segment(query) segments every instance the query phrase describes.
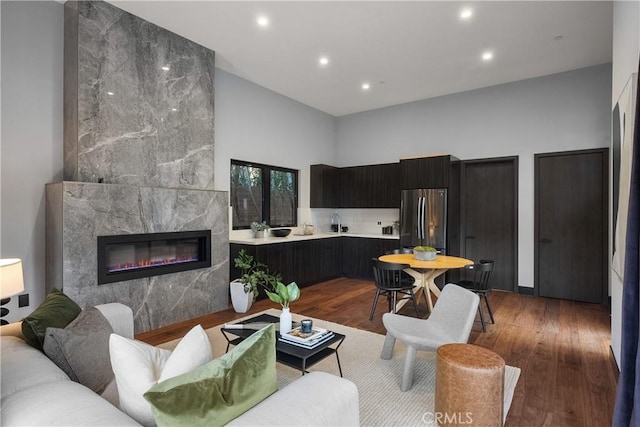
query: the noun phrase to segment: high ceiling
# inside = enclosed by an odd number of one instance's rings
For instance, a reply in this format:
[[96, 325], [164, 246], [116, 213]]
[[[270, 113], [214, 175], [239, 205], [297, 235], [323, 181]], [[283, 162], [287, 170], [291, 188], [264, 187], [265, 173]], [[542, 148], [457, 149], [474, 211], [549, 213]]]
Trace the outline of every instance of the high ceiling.
[[[216, 51], [217, 67], [329, 114], [337, 116], [606, 63], [612, 60], [612, 1], [491, 1], [469, 2], [445, 1], [295, 1], [283, 2], [261, 1], [111, 1], [118, 7]], [[473, 10], [469, 19], [459, 18], [464, 7]], [[256, 22], [259, 16], [268, 17], [268, 25], [262, 27]], [[483, 61], [482, 54], [488, 51], [494, 53], [491, 60]], [[327, 56], [329, 63], [323, 66], [318, 63], [321, 56]], [[362, 89], [363, 83], [369, 83], [369, 90]]]

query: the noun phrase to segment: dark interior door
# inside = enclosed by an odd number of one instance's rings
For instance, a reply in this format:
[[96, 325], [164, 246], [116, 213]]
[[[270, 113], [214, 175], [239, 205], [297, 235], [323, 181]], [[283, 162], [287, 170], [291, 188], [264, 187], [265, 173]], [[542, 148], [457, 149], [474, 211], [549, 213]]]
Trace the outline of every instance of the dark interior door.
[[535, 278], [538, 294], [542, 296], [596, 303], [605, 303], [607, 286], [606, 259], [608, 224], [607, 208], [608, 198], [608, 149], [599, 149], [559, 153], [536, 154], [535, 161], [536, 200], [535, 204], [536, 224], [536, 247]]
[[463, 256], [476, 262], [482, 259], [490, 259], [495, 261], [494, 268], [490, 281], [493, 289], [513, 291], [517, 283], [517, 181], [517, 158], [508, 158], [475, 160], [463, 162], [462, 211], [463, 233], [462, 243]]

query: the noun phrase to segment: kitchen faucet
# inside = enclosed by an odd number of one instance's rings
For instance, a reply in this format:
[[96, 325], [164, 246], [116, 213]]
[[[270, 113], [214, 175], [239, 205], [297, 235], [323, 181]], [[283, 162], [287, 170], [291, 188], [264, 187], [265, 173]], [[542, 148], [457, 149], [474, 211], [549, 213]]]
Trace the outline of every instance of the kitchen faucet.
[[334, 213], [331, 218], [331, 224], [333, 225], [335, 224], [334, 220], [337, 219], [337, 230], [336, 230], [339, 234], [341, 231], [341, 219], [338, 213]]

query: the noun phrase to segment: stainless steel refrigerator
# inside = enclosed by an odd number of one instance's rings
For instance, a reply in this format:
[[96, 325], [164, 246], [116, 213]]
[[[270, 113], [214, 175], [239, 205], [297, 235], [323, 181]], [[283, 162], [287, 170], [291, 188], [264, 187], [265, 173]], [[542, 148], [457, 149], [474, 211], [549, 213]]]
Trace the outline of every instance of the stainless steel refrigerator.
[[447, 189], [412, 189], [402, 191], [400, 218], [400, 243], [401, 247], [429, 246], [433, 247], [441, 254], [447, 254]]

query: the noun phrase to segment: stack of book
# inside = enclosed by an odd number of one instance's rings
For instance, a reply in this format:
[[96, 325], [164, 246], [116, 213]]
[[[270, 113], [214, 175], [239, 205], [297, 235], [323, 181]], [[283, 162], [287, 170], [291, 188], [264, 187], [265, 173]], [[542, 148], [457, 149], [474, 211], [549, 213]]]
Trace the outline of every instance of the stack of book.
[[331, 331], [313, 326], [311, 333], [304, 333], [301, 331], [301, 327], [297, 327], [280, 336], [279, 340], [285, 343], [298, 346], [309, 349], [312, 349], [331, 339], [335, 334]]

